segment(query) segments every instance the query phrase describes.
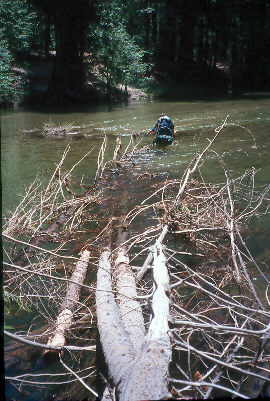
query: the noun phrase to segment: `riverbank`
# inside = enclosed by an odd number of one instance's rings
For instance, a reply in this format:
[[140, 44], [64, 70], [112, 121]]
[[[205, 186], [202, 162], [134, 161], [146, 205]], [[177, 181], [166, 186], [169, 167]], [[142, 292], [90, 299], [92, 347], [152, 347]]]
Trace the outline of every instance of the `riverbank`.
[[77, 104], [98, 104], [106, 102], [111, 103], [143, 101], [150, 98], [163, 99], [194, 100], [198, 99], [221, 98], [228, 95], [228, 72], [221, 68], [206, 66], [202, 67], [195, 63], [177, 68], [173, 65], [168, 67], [165, 71], [161, 73], [153, 69], [145, 82], [145, 86], [140, 88], [121, 85], [108, 84], [100, 75], [97, 68], [91, 71], [89, 63], [84, 64], [87, 71], [85, 83], [73, 90], [69, 87], [61, 88], [61, 102], [54, 85], [54, 73], [55, 53], [51, 52], [46, 56], [35, 52], [17, 51], [10, 73], [12, 81], [11, 88], [12, 96], [6, 105], [16, 107], [20, 105], [32, 107], [37, 106], [52, 108], [60, 105], [64, 107]]
[[201, 67], [194, 62], [189, 65], [183, 65], [178, 68], [169, 65], [163, 73], [152, 70], [146, 88], [138, 88], [122, 85], [108, 86], [96, 72], [88, 71], [86, 83], [75, 91], [65, 90], [61, 105], [52, 95], [52, 82], [55, 54], [51, 53], [46, 56], [33, 52], [18, 52], [13, 66], [9, 74], [12, 80], [11, 90], [14, 94], [11, 100], [0, 105], [14, 108], [25, 106], [29, 108], [53, 110], [57, 108], [63, 110], [67, 108], [106, 104], [137, 102], [153, 99], [192, 101], [203, 100], [228, 100], [246, 98], [257, 98], [268, 97], [270, 93], [244, 91], [240, 93], [233, 92], [230, 86], [230, 73], [227, 67], [219, 64], [215, 67], [207, 66]]

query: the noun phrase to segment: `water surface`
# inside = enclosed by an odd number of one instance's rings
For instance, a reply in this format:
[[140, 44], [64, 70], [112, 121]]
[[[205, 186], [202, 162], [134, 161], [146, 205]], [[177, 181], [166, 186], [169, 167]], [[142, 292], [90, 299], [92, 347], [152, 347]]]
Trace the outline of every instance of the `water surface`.
[[[223, 159], [232, 175], [242, 174], [253, 166], [257, 170], [256, 183], [258, 187], [270, 182], [269, 158], [270, 154], [270, 99], [264, 99], [254, 99], [208, 102], [204, 101], [190, 102], [143, 102], [111, 107], [90, 108], [79, 112], [55, 113], [41, 113], [19, 109], [15, 111], [2, 111], [1, 118], [2, 166], [2, 199], [3, 217], [7, 218], [9, 210], [14, 210], [20, 200], [20, 196], [36, 177], [49, 178], [60, 160], [67, 145], [71, 142], [71, 148], [64, 165], [65, 169], [70, 167], [87, 152], [92, 150], [89, 156], [80, 164], [74, 173], [79, 177], [83, 176], [84, 183], [92, 183], [97, 164], [97, 155], [106, 133], [108, 140], [107, 159], [112, 158], [116, 137], [120, 136], [124, 148], [128, 144], [131, 134], [152, 128], [157, 118], [162, 112], [166, 112], [174, 121], [177, 136], [172, 146], [160, 150], [152, 145], [153, 137], [142, 135], [140, 145], [149, 145], [149, 150], [139, 154], [131, 168], [144, 172], [159, 172], [161, 179], [177, 177], [181, 177], [186, 167], [215, 134], [215, 128], [219, 127], [227, 117], [227, 124], [207, 155], [202, 170], [205, 180], [213, 182], [224, 182], [224, 174], [215, 152]], [[253, 234], [247, 242], [254, 256], [260, 260], [270, 262], [269, 247], [270, 220], [267, 216], [259, 222], [254, 221]], [[51, 121], [55, 124], [71, 124], [70, 133], [67, 139], [59, 140], [46, 138], [41, 135], [43, 124]], [[146, 196], [150, 189], [128, 182], [127, 188], [132, 199]]]
[[[96, 168], [96, 157], [105, 134], [108, 136], [108, 149], [112, 152], [116, 136], [120, 136], [124, 145], [129, 141], [130, 134], [151, 128], [160, 113], [165, 111], [174, 120], [175, 127], [178, 132], [177, 139], [172, 146], [162, 151], [154, 149], [142, 157], [140, 161], [140, 168], [162, 171], [178, 175], [182, 173], [184, 167], [205, 145], [208, 137], [212, 137], [215, 128], [221, 125], [224, 120], [228, 115], [228, 128], [224, 130], [213, 147], [225, 160], [231, 169], [242, 171], [251, 167], [262, 169], [258, 175], [259, 182], [263, 183], [267, 181], [269, 176], [270, 108], [270, 99], [261, 100], [242, 100], [215, 102], [156, 102], [134, 103], [110, 108], [102, 107], [98, 109], [79, 112], [60, 113], [56, 114], [42, 113], [21, 110], [13, 111], [3, 111], [1, 117], [2, 157], [2, 191], [3, 211], [5, 216], [7, 209], [14, 208], [18, 202], [18, 193], [23, 192], [23, 185], [28, 186], [38, 174], [45, 177], [51, 174], [69, 141], [72, 137], [72, 145], [67, 161], [67, 166], [78, 160], [89, 150], [95, 148], [82, 166], [79, 172], [91, 177]], [[30, 131], [43, 129], [43, 124], [50, 121], [58, 125], [68, 123], [72, 125], [72, 134], [65, 140], [54, 140], [43, 137]], [[218, 179], [220, 175], [215, 161], [206, 171], [209, 178]], [[250, 130], [256, 139], [257, 149], [254, 148], [254, 141], [251, 134], [238, 126], [243, 126]], [[151, 144], [152, 138], [143, 137], [142, 144]], [[208, 159], [213, 158], [210, 152]]]

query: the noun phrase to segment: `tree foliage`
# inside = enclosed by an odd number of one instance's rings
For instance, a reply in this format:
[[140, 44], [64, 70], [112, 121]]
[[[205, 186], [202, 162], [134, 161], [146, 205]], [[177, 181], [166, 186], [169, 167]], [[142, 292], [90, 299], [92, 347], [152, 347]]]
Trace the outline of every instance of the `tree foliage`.
[[38, 22], [36, 13], [32, 9], [28, 1], [26, 0], [0, 0], [0, 6], [1, 14], [0, 25], [2, 40], [5, 40], [9, 51], [13, 51], [17, 49], [30, 49], [35, 40], [38, 35]]
[[0, 10], [1, 14], [0, 23], [0, 103], [7, 103], [15, 100], [18, 94], [18, 91], [14, 82], [14, 75], [12, 72], [12, 67], [14, 63], [14, 59], [15, 53], [18, 49], [23, 50], [29, 50], [37, 36], [37, 31], [36, 27], [37, 17], [26, 0], [0, 0]]
[[105, 0], [101, 2], [94, 0], [73, 0], [69, 2], [62, 0], [0, 0], [1, 9], [0, 34], [1, 55], [2, 101], [12, 97], [12, 81], [8, 73], [11, 66], [17, 63], [18, 52], [35, 52], [36, 55], [48, 57], [54, 53], [52, 73], [48, 75], [44, 100], [54, 100], [59, 103], [69, 100], [78, 101], [87, 98], [87, 93], [83, 93], [91, 74], [96, 74], [96, 79], [108, 94], [111, 88], [120, 84], [124, 85], [141, 86], [147, 83], [150, 72], [161, 89], [164, 82], [175, 89], [178, 83], [186, 86], [188, 91], [193, 87], [197, 87], [197, 92], [203, 92], [203, 88], [219, 91], [230, 90], [236, 93], [245, 90], [262, 90], [270, 88], [270, 74], [268, 66], [270, 61], [269, 43], [270, 39], [270, 4], [268, 0], [196, 0], [180, 0], [176, 2], [172, 0]]
[[143, 60], [146, 52], [139, 46], [127, 31], [124, 21], [124, 10], [120, 1], [108, 2], [106, 10], [103, 4], [99, 11], [99, 22], [95, 27], [93, 36], [95, 40], [96, 48], [96, 62], [101, 79], [106, 83], [108, 89], [114, 85], [122, 84], [136, 86], [142, 86], [145, 82], [145, 77], [147, 69], [147, 64]]

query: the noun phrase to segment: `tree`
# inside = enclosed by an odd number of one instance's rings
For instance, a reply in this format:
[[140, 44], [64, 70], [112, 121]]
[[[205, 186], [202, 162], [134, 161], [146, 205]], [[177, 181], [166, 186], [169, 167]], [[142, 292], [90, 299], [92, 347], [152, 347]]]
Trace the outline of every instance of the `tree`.
[[121, 2], [115, 1], [113, 2], [108, 2], [105, 8], [103, 3], [99, 10], [100, 17], [99, 24], [95, 26], [94, 38], [96, 43], [95, 50], [96, 63], [101, 80], [105, 82], [107, 95], [110, 96], [110, 91], [113, 86], [120, 84], [128, 85], [137, 86], [143, 85], [145, 81], [144, 78], [147, 68], [147, 64], [143, 60], [145, 52], [139, 47], [128, 33], [123, 21], [122, 16], [124, 12]]
[[37, 15], [30, 7], [26, 0], [0, 0], [0, 9], [1, 13], [0, 26], [0, 103], [9, 103], [16, 100], [18, 96], [18, 89], [15, 83], [15, 77], [12, 71], [12, 67], [16, 61], [17, 54], [28, 50], [32, 47], [33, 43], [37, 37], [37, 27], [36, 29]]
[[84, 87], [86, 76], [84, 66], [84, 52], [86, 48], [86, 39], [89, 23], [96, 17], [95, 8], [95, 0], [73, 0], [69, 2], [62, 0], [57, 1], [51, 0], [41, 1], [43, 0], [29, 0], [39, 11], [40, 15], [44, 15], [50, 21], [54, 28], [55, 34], [55, 50], [56, 54], [54, 64], [53, 72], [48, 91], [48, 99], [49, 103], [63, 104], [68, 99], [74, 101], [79, 101], [84, 99]]

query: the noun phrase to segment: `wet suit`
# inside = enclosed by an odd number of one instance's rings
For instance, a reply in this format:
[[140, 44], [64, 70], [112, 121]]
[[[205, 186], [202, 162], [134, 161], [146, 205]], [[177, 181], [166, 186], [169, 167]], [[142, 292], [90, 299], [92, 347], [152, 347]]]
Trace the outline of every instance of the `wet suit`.
[[158, 119], [155, 125], [152, 130], [156, 135], [156, 137], [153, 143], [161, 143], [168, 144], [172, 143], [172, 142], [174, 138], [174, 125], [171, 120], [167, 115], [163, 115], [158, 118]]

